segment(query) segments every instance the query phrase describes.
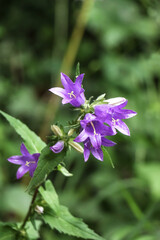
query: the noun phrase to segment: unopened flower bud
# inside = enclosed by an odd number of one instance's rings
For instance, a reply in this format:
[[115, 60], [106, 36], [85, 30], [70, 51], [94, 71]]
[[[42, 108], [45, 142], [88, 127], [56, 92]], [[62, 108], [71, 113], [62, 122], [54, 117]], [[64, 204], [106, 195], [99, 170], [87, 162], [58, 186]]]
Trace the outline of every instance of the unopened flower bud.
[[56, 136], [62, 136], [63, 134], [60, 128], [56, 125], [51, 125], [51, 129]]
[[117, 97], [115, 98], [111, 98], [104, 101], [105, 102], [106, 102], [111, 105], [117, 106], [126, 102], [128, 101], [124, 98], [122, 97]]
[[68, 136], [72, 136], [74, 132], [74, 129], [70, 129], [68, 132]]
[[76, 150], [81, 153], [85, 152], [84, 151], [81, 145], [76, 142], [70, 141], [69, 142], [70, 147], [71, 146]]
[[106, 94], [103, 94], [98, 97], [97, 98], [96, 100], [99, 101], [104, 99]]
[[44, 210], [44, 208], [42, 206], [36, 205], [35, 210], [38, 214], [43, 214]]

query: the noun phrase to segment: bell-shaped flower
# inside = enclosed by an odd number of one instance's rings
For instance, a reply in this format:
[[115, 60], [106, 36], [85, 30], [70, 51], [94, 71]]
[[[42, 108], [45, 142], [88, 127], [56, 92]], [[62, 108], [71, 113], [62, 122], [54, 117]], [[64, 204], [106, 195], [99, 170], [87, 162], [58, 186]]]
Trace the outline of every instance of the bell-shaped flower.
[[76, 78], [75, 83], [66, 75], [63, 73], [61, 73], [61, 80], [62, 84], [64, 87], [64, 89], [59, 87], [55, 87], [48, 90], [55, 94], [63, 98], [62, 103], [62, 104], [66, 104], [69, 103], [75, 107], [79, 107], [85, 103], [84, 89], [82, 87], [82, 83], [84, 75], [85, 74], [81, 74]]
[[111, 99], [105, 100], [108, 101], [108, 104], [104, 104], [100, 105], [94, 107], [96, 117], [102, 120], [101, 121], [106, 123], [111, 126], [112, 130], [115, 131], [117, 130], [126, 135], [130, 136], [130, 132], [128, 126], [121, 120], [123, 119], [127, 119], [132, 117], [136, 115], [137, 113], [134, 111], [126, 109], [123, 109], [127, 104], [128, 101], [124, 98], [113, 98]]
[[[85, 162], [89, 159], [90, 153], [91, 152], [94, 157], [101, 161], [103, 161], [103, 152], [101, 148], [102, 147], [97, 148], [97, 149], [93, 147], [93, 144], [92, 146], [91, 142], [89, 138], [84, 142], [84, 158]], [[108, 147], [114, 146], [117, 143], [114, 143], [114, 142], [103, 137], [102, 138], [102, 145]]]
[[55, 153], [58, 153], [62, 151], [64, 147], [64, 141], [61, 140], [59, 141], [54, 145], [49, 148]]
[[86, 117], [82, 120], [80, 122], [82, 129], [81, 133], [73, 140], [76, 142], [84, 142], [88, 137], [91, 143], [94, 148], [98, 149], [101, 147], [102, 143], [102, 137], [107, 136], [113, 135], [115, 134], [113, 130], [109, 127], [105, 125], [100, 121], [98, 119], [96, 116], [90, 113], [88, 113], [84, 116]]
[[23, 142], [20, 149], [22, 154], [22, 155], [13, 156], [7, 159], [10, 162], [14, 164], [21, 165], [18, 170], [16, 175], [17, 179], [21, 178], [25, 173], [29, 172], [30, 176], [33, 177], [33, 174], [37, 166], [37, 163], [40, 155], [39, 153], [31, 154], [28, 151]]

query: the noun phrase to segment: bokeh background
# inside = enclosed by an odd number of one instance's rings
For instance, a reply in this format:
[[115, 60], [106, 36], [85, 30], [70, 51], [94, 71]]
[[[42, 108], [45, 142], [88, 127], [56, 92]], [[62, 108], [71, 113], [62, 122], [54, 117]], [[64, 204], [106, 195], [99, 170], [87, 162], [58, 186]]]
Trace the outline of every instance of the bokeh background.
[[[75, 175], [67, 179], [60, 173], [54, 173], [50, 175], [60, 197], [60, 202], [68, 207], [75, 216], [83, 218], [88, 225], [107, 240], [160, 240], [160, 100], [160, 50], [160, 2], [155, 0], [83, 0], [41, 0], [37, 1], [25, 0], [19, 1], [1, 0], [0, 17], [0, 109], [18, 118], [25, 123], [45, 140], [47, 135], [51, 134], [50, 125], [57, 122], [65, 124], [74, 117], [68, 105], [62, 106], [59, 98], [51, 94], [48, 89], [55, 86], [60, 86], [60, 72], [62, 71], [74, 79], [77, 61], [81, 66], [81, 72], [85, 74], [84, 85], [86, 98], [93, 96], [95, 98], [102, 93], [106, 93], [107, 98], [122, 96], [128, 99], [128, 108], [137, 111], [138, 115], [132, 119], [126, 120], [131, 132], [131, 137], [125, 136], [119, 133], [111, 139], [118, 143], [115, 147], [108, 149], [116, 168], [114, 170], [106, 158], [103, 163], [91, 157], [88, 162], [84, 163], [83, 156], [75, 151], [68, 154], [66, 158], [66, 167]], [[20, 221], [24, 218], [31, 198], [25, 191], [29, 180], [27, 175], [17, 182], [16, 178], [16, 171], [18, 167], [7, 162], [7, 157], [20, 154], [21, 139], [1, 116], [0, 119], [0, 221]], [[41, 239], [49, 240], [53, 239], [72, 240], [76, 238], [57, 233], [46, 226], [42, 226], [40, 233]]]

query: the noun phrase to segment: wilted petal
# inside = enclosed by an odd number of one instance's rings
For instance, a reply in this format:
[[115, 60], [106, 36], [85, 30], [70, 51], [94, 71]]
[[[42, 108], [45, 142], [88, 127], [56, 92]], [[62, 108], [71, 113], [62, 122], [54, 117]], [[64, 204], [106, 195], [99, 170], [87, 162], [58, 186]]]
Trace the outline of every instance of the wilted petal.
[[49, 148], [55, 153], [58, 153], [62, 151], [64, 147], [64, 141], [58, 141], [56, 144]]
[[23, 144], [25, 143], [22, 143], [20, 148], [22, 155], [30, 156], [30, 155], [25, 145]]
[[73, 140], [76, 142], [84, 142], [88, 137], [88, 136], [85, 130], [84, 130]]
[[128, 127], [123, 121], [119, 120], [118, 120], [115, 125], [114, 127], [123, 134], [130, 136], [130, 132]]
[[97, 149], [93, 148], [91, 148], [91, 152], [95, 158], [96, 158], [101, 161], [103, 161], [103, 152], [101, 148]]
[[67, 97], [66, 96], [66, 92], [65, 89], [59, 87], [55, 87], [50, 89], [49, 90], [49, 91], [63, 98]]
[[29, 167], [28, 167], [24, 165], [22, 165], [18, 170], [16, 175], [17, 179], [21, 178], [25, 173], [29, 171]]

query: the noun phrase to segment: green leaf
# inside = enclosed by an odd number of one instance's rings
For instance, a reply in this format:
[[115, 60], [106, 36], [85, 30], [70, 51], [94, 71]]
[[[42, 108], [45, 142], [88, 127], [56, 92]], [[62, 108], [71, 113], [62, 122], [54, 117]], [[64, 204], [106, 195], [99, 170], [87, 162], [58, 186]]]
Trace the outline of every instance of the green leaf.
[[76, 68], [76, 77], [80, 75], [80, 63], [78, 61]]
[[104, 158], [108, 159], [110, 162], [113, 168], [115, 168], [114, 164], [109, 153], [108, 152], [105, 147], [102, 146], [103, 154], [104, 154]]
[[65, 167], [60, 164], [58, 164], [57, 168], [58, 172], [59, 170], [64, 176], [69, 177], [74, 175], [68, 171]]
[[59, 202], [57, 194], [51, 182], [52, 181], [47, 180], [45, 184], [46, 190], [41, 186], [39, 189], [40, 194], [48, 205], [48, 207], [44, 208], [44, 213], [42, 216], [45, 222], [49, 224], [49, 225], [52, 229], [56, 229], [60, 232], [70, 235], [83, 238], [85, 239], [102, 240], [103, 238], [97, 235], [93, 230], [89, 229], [87, 225], [80, 219], [73, 216], [66, 207], [59, 204]]
[[38, 136], [32, 131], [23, 123], [19, 120], [15, 118], [0, 110], [0, 113], [7, 119], [10, 124], [23, 139], [25, 142], [26, 146], [30, 153], [40, 153], [42, 149], [46, 146], [46, 143], [41, 140], [39, 136]]
[[17, 231], [16, 231], [12, 228], [16, 225], [12, 223], [6, 223], [0, 222], [0, 240], [16, 240], [16, 237]]
[[54, 153], [50, 150], [49, 146], [46, 146], [42, 151], [39, 159], [37, 167], [34, 173], [33, 177], [30, 182], [28, 187], [28, 191], [31, 192], [32, 192], [33, 189], [37, 187], [45, 180], [49, 173], [55, 169], [59, 163], [63, 161], [64, 157], [65, 157], [66, 151], [65, 149], [59, 153], [58, 154]]

